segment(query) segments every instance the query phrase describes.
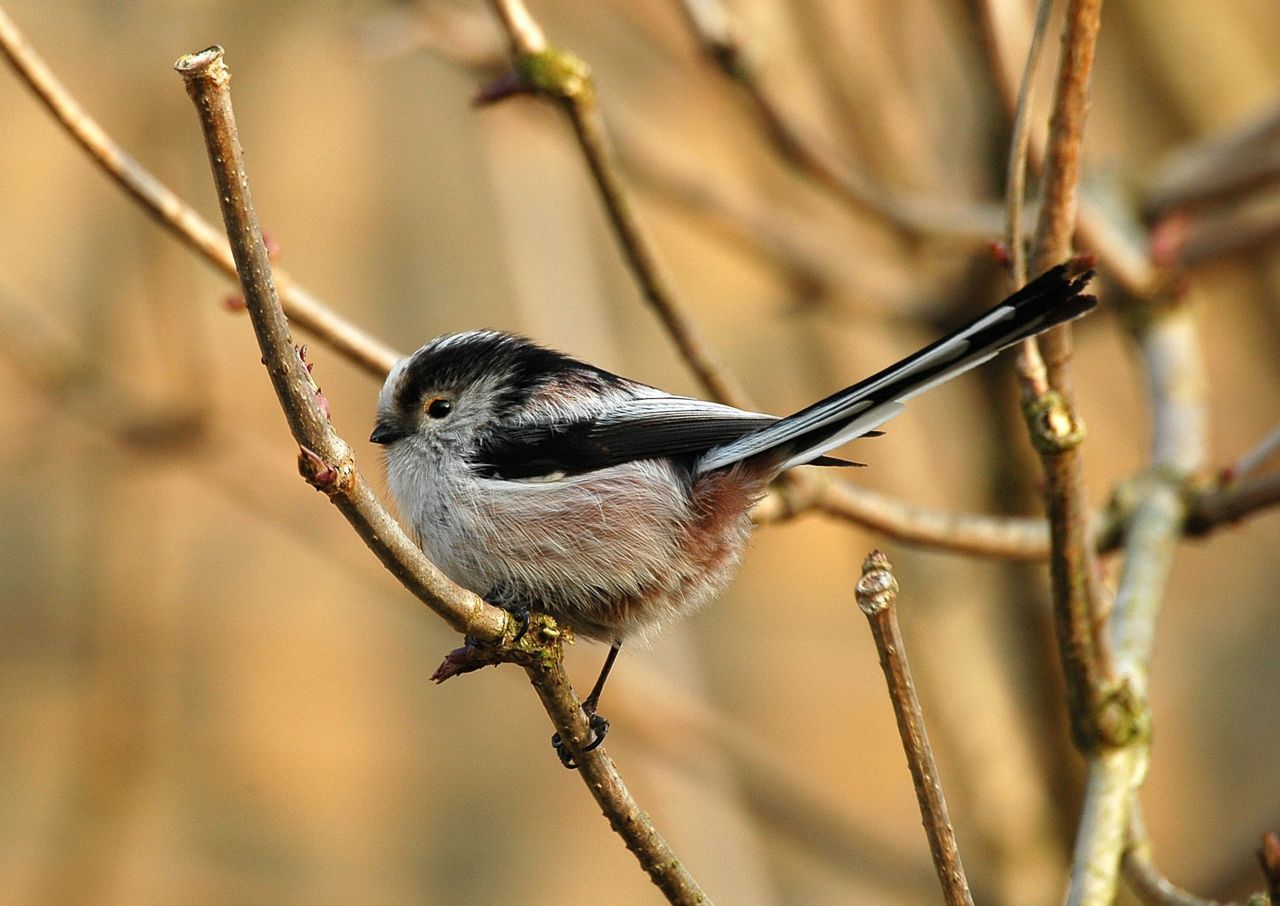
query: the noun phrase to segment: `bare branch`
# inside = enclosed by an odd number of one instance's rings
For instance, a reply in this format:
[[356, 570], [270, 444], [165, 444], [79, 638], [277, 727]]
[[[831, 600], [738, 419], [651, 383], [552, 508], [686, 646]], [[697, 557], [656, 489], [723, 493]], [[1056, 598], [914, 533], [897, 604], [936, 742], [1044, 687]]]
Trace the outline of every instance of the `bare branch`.
[[[1116, 210], [1104, 210], [1101, 206], [1086, 199], [1081, 205], [1076, 226], [1083, 246], [1097, 256], [1108, 276], [1135, 296], [1145, 296], [1157, 287], [1160, 277], [1147, 252], [1145, 232], [1136, 217], [1122, 223]], [[1013, 50], [1014, 44], [1023, 40], [1022, 34], [1012, 35], [1010, 24], [1021, 25], [1021, 20], [1004, 14], [1006, 5], [995, 0], [981, 0], [975, 4], [989, 67], [999, 93], [1010, 115], [1015, 113], [1019, 73], [1014, 59], [1025, 59], [1020, 51]], [[1029, 160], [1034, 170], [1043, 170], [1046, 153], [1044, 143], [1035, 134], [1030, 135]]]
[[1153, 215], [1160, 216], [1171, 210], [1218, 204], [1249, 193], [1280, 180], [1280, 106], [1274, 106], [1236, 128], [1203, 138], [1169, 155], [1157, 171], [1148, 193], [1147, 207]]
[[989, 241], [999, 233], [1000, 214], [995, 204], [961, 203], [920, 197], [892, 190], [865, 173], [834, 159], [834, 155], [806, 134], [759, 79], [735, 22], [719, 0], [681, 0], [680, 7], [705, 56], [749, 97], [764, 132], [782, 159], [855, 211], [868, 213], [893, 227], [909, 233], [948, 236], [976, 242]]
[[879, 551], [873, 551], [862, 564], [862, 576], [856, 587], [856, 602], [868, 619], [885, 676], [935, 865], [946, 903], [950, 906], [973, 903], [963, 868], [918, 698], [916, 694], [895, 609], [898, 584], [887, 557]]
[[274, 388], [292, 432], [303, 452], [299, 464], [310, 481], [330, 497], [369, 547], [405, 586], [457, 630], [490, 642], [502, 638], [510, 622], [508, 614], [454, 585], [429, 561], [383, 508], [357, 469], [351, 449], [335, 431], [317, 399], [318, 390], [293, 341], [272, 280], [271, 267], [248, 192], [239, 143], [235, 134], [228, 89], [229, 76], [219, 47], [182, 57], [175, 66], [183, 77], [200, 114], [233, 254], [242, 280], [246, 304]]
[[945, 552], [1020, 560], [1043, 560], [1048, 554], [1048, 527], [1042, 519], [947, 513], [914, 506], [851, 483], [821, 477], [792, 474], [791, 480], [777, 484], [771, 494], [756, 507], [752, 515], [757, 524], [769, 524], [789, 519], [806, 512], [814, 511], [880, 532], [896, 540]]
[[[131, 196], [163, 227], [232, 280], [236, 279], [235, 265], [224, 236], [127, 153], [89, 116], [47, 67], [4, 10], [0, 7], [0, 52], [68, 133], [103, 171]], [[400, 356], [395, 351], [335, 313], [277, 268], [275, 272], [286, 314], [317, 339], [376, 377], [384, 377]]]
[[1233, 524], [1252, 514], [1280, 505], [1280, 474], [1273, 474], [1255, 479], [1235, 482], [1219, 488], [1213, 488], [1197, 494], [1192, 498], [1186, 524], [1186, 533], [1194, 535], [1204, 534], [1223, 525]]
[[252, 203], [230, 100], [229, 78], [220, 47], [181, 57], [175, 66], [183, 76], [200, 118], [228, 234], [251, 320], [276, 393], [296, 441], [301, 446], [300, 467], [307, 479], [330, 498], [389, 570], [453, 627], [479, 642], [506, 642], [505, 657], [523, 665], [546, 710], [577, 761], [584, 780], [614, 827], [654, 880], [674, 903], [705, 902], [705, 897], [629, 793], [602, 747], [582, 752], [592, 733], [562, 666], [561, 633], [545, 617], [517, 643], [511, 615], [453, 584], [423, 555], [385, 511], [358, 472], [349, 446], [336, 434], [317, 398], [318, 390], [293, 341], [272, 280], [270, 265]]
[[1070, 902], [1088, 903], [1113, 899], [1129, 824], [1128, 813], [1145, 772], [1150, 720], [1145, 703], [1148, 672], [1160, 604], [1163, 599], [1178, 539], [1187, 523], [1187, 497], [1184, 489], [1203, 464], [1205, 444], [1204, 382], [1194, 321], [1185, 304], [1160, 304], [1139, 324], [1137, 339], [1148, 379], [1154, 420], [1152, 466], [1128, 491], [1134, 503], [1125, 523], [1125, 559], [1109, 623], [1116, 681], [1112, 707], [1099, 712], [1098, 724], [1109, 747], [1092, 756], [1084, 810], [1074, 856]]
[[[549, 46], [542, 30], [521, 0], [493, 0], [493, 6], [510, 40], [514, 66], [523, 90], [533, 90], [558, 102], [571, 121], [577, 139], [624, 255], [649, 304], [654, 308], [680, 352], [708, 394], [721, 402], [747, 407], [746, 395], [717, 362], [677, 298], [672, 283], [654, 242], [635, 215], [632, 198], [623, 181], [596, 100], [588, 66], [571, 53]], [[496, 99], [510, 92], [501, 92], [485, 99]]]
[[1131, 808], [1129, 838], [1124, 854], [1122, 868], [1125, 879], [1133, 893], [1147, 906], [1224, 906], [1217, 901], [1201, 898], [1180, 888], [1163, 875], [1155, 864], [1151, 844], [1136, 801]]
[[[1071, 327], [1054, 328], [1037, 341], [1044, 355], [1043, 369], [1034, 354], [1020, 356], [1025, 415], [1045, 473], [1045, 500], [1049, 518], [1052, 554], [1050, 560], [1056, 626], [1066, 679], [1073, 731], [1083, 751], [1091, 751], [1100, 739], [1099, 715], [1109, 694], [1111, 670], [1106, 636], [1102, 630], [1105, 607], [1094, 561], [1079, 446], [1083, 440], [1083, 428], [1074, 415], [1070, 375]], [[1031, 271], [1037, 274], [1071, 255], [1089, 77], [1100, 12], [1100, 0], [1074, 0], [1069, 4], [1043, 180], [1042, 199], [1033, 247]]]

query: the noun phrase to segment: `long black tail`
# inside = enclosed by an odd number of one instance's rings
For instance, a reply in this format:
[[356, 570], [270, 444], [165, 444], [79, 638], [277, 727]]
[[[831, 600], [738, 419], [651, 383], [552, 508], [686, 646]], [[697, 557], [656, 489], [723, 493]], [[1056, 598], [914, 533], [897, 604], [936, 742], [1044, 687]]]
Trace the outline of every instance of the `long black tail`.
[[1093, 274], [1066, 263], [1049, 270], [979, 318], [882, 371], [766, 427], [708, 451], [699, 462], [698, 472], [710, 471], [767, 452], [786, 449], [787, 457], [780, 470], [809, 462], [852, 439], [867, 434], [902, 410], [907, 400], [990, 359], [1005, 348], [1086, 313], [1096, 305], [1095, 297], [1082, 293]]

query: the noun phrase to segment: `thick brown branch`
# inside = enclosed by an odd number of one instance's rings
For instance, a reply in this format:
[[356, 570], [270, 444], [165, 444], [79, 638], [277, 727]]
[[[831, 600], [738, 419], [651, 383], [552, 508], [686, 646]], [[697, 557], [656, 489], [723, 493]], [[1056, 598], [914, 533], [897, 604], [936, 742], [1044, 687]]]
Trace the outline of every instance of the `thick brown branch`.
[[457, 630], [489, 642], [503, 637], [511, 620], [506, 613], [453, 584], [424, 556], [382, 506], [357, 469], [351, 449], [334, 430], [317, 399], [317, 388], [296, 348], [273, 281], [271, 267], [252, 204], [230, 103], [229, 78], [219, 47], [183, 57], [174, 65], [182, 75], [200, 116], [232, 252], [245, 295], [245, 302], [273, 385], [293, 435], [303, 451], [300, 463], [305, 476], [332, 499], [370, 548], [403, 584]]
[[[250, 315], [268, 371], [291, 430], [302, 449], [300, 465], [309, 482], [325, 492], [384, 563], [413, 592], [454, 627], [480, 642], [506, 641], [515, 633], [511, 616], [451, 583], [413, 544], [381, 506], [357, 470], [349, 447], [335, 432], [317, 400], [317, 388], [296, 349], [276, 293], [269, 262], [252, 203], [230, 100], [229, 78], [220, 47], [183, 57], [174, 65], [183, 76], [200, 117], [227, 230]], [[547, 712], [578, 763], [585, 782], [617, 832], [673, 902], [704, 902], [704, 898], [645, 814], [634, 801], [602, 748], [581, 752], [592, 733], [564, 671], [558, 631], [543, 621], [527, 633], [520, 646], [504, 652], [525, 668]]]
[[[1045, 499], [1049, 521], [1052, 553], [1050, 563], [1056, 625], [1076, 740], [1082, 749], [1090, 752], [1104, 735], [1097, 721], [1113, 686], [1104, 623], [1105, 605], [1096, 573], [1079, 448], [1084, 430], [1073, 411], [1070, 371], [1071, 327], [1055, 328], [1038, 341], [1045, 360], [1026, 350], [1020, 360], [1025, 415], [1045, 472]], [[1101, 0], [1073, 0], [1068, 10], [1043, 179], [1042, 201], [1033, 245], [1031, 271], [1037, 273], [1070, 256], [1070, 245], [1075, 226], [1081, 148], [1088, 97], [1088, 87]], [[1024, 117], [1033, 66], [1027, 66], [1020, 98]], [[1011, 161], [1019, 162], [1018, 148], [1011, 150]]]
[[[18, 74], [63, 127], [101, 169], [138, 202], [159, 223], [231, 279], [236, 280], [235, 264], [224, 237], [195, 211], [126, 152], [83, 109], [47, 67], [3, 9], [0, 9], [0, 49]], [[400, 355], [328, 308], [277, 268], [276, 277], [286, 314], [306, 331], [375, 377], [384, 377]]]

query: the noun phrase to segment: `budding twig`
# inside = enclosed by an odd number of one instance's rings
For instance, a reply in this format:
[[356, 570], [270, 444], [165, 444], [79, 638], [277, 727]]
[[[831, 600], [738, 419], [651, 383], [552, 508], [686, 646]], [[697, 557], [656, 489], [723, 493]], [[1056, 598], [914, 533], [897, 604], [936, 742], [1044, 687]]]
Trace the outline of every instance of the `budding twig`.
[[873, 551], [863, 563], [862, 574], [855, 591], [858, 605], [868, 619], [888, 686], [935, 866], [946, 902], [951, 906], [973, 903], [963, 868], [918, 698], [916, 694], [895, 609], [898, 585], [887, 557], [879, 551]]

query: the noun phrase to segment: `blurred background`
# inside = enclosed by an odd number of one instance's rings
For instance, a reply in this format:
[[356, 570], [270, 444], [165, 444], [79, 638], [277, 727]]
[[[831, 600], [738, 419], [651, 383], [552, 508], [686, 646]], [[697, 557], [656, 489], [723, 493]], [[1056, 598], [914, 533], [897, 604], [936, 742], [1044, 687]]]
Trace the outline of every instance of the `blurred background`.
[[[18, 903], [659, 903], [659, 896], [547, 743], [552, 729], [520, 670], [492, 669], [436, 687], [427, 677], [458, 638], [383, 571], [325, 499], [298, 479], [292, 445], [232, 288], [103, 177], [6, 67], [0, 77], [0, 901]], [[1057, 903], [1078, 808], [1082, 761], [1068, 741], [1043, 568], [917, 550], [853, 526], [812, 515], [759, 530], [739, 578], [715, 605], [620, 660], [601, 710], [614, 721], [608, 748], [639, 799], [711, 896], [724, 903], [937, 903], [938, 892], [876, 654], [852, 593], [862, 557], [883, 545], [898, 570], [904, 626], [965, 862], [980, 903]], [[88, 111], [151, 171], [217, 223], [203, 142], [172, 60], [215, 42], [225, 45], [257, 209], [286, 269], [336, 310], [403, 352], [442, 332], [484, 326], [513, 330], [674, 392], [699, 392], [624, 269], [566, 122], [548, 103], [520, 98], [479, 110], [470, 101], [503, 46], [485, 3], [13, 2], [4, 7]], [[805, 135], [910, 211], [943, 212], [948, 225], [919, 228], [846, 203], [779, 159], [744, 94], [707, 63], [675, 2], [530, 2], [552, 40], [588, 60], [638, 203], [696, 323], [760, 408], [784, 414], [877, 369], [1003, 295], [1005, 276], [986, 246], [997, 234], [1009, 127], [976, 4], [941, 0], [731, 2], [761, 80]], [[1261, 886], [1253, 854], [1261, 831], [1280, 828], [1280, 517], [1273, 511], [1181, 546], [1162, 615], [1150, 683], [1156, 734], [1143, 802], [1159, 865], [1176, 881], [1205, 896], [1236, 897]], [[1120, 221], [1138, 224], [1188, 145], [1275, 115], [1280, 88], [1280, 20], [1271, 1], [1109, 0], [1105, 7], [1086, 148], [1087, 186]], [[1019, 417], [1010, 355], [913, 403], [881, 439], [855, 444], [856, 481], [917, 506], [1034, 515], [1039, 471]], [[1178, 277], [1200, 325], [1211, 410], [1211, 465], [1230, 464], [1274, 427], [1280, 405], [1280, 256], [1266, 240], [1205, 254]], [[1112, 303], [1120, 291], [1102, 274], [1103, 310], [1079, 324], [1077, 381], [1089, 492], [1096, 506], [1146, 462], [1149, 434], [1142, 375]], [[385, 488], [371, 430], [378, 381], [314, 343], [315, 373], [367, 476]], [[605, 650], [582, 642], [568, 654], [579, 687], [590, 684]], [[1031, 4], [992, 4], [1024, 52]], [[1045, 120], [1059, 27], [1052, 25], [1036, 122]], [[1264, 228], [1277, 205], [1264, 187], [1240, 204]]]

